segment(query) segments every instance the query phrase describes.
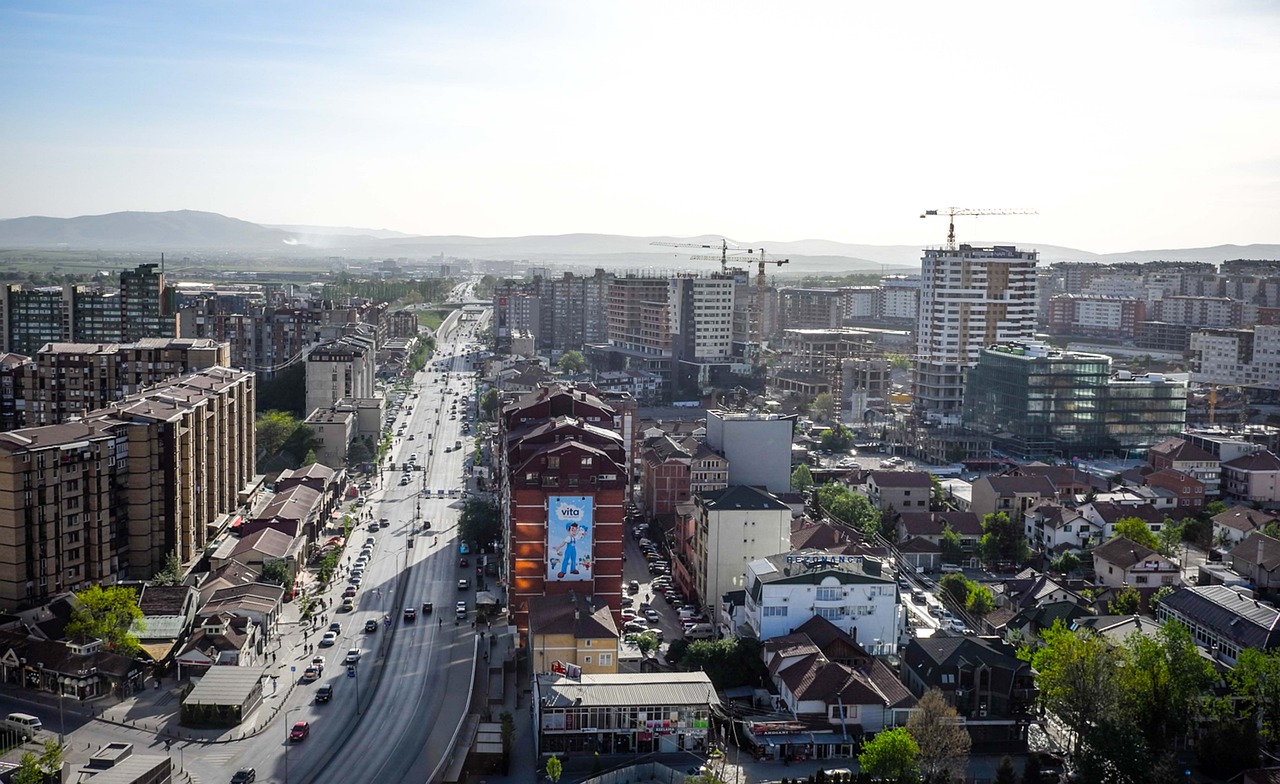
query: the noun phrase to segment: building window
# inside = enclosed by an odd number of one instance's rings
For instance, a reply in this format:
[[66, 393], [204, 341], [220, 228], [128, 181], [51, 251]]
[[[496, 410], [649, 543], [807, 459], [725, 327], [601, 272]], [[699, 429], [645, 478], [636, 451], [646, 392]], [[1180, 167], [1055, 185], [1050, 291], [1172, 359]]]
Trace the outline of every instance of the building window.
[[1135, 583], [1139, 585], [1144, 585], [1148, 583], [1148, 577], [1145, 575], [1139, 575], [1135, 577]]
[[788, 607], [784, 605], [778, 606], [770, 606], [766, 605], [762, 609], [764, 617], [784, 617], [788, 615]]
[[602, 666], [610, 666], [612, 663], [612, 654], [601, 653], [598, 657], [598, 664]]
[[828, 601], [839, 600], [841, 597], [841, 589], [838, 587], [818, 587], [816, 597], [818, 601]]
[[943, 685], [955, 685], [955, 675], [950, 673], [945, 673], [941, 675], [941, 681]]
[[584, 664], [590, 665], [592, 662], [592, 656], [588, 655], [584, 657]]

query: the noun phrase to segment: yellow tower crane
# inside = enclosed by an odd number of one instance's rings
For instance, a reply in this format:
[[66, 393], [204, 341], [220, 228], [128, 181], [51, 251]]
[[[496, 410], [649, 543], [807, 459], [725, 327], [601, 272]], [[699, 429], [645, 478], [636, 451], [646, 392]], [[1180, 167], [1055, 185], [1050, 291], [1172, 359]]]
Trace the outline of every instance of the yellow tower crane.
[[1023, 209], [977, 209], [952, 207], [947, 208], [928, 210], [921, 214], [920, 219], [932, 216], [949, 216], [949, 226], [946, 250], [956, 250], [955, 226], [954, 219], [957, 215], [962, 216], [1024, 215], [1031, 214], [1037, 214], [1035, 210]]

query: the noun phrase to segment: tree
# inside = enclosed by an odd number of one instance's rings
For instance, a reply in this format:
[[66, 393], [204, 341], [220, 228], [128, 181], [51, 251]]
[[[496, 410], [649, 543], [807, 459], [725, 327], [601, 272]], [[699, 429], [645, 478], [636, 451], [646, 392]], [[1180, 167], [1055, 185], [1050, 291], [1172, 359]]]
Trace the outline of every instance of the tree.
[[1027, 549], [1021, 526], [1012, 521], [1005, 512], [985, 514], [982, 524], [984, 533], [980, 541], [981, 552], [985, 562], [993, 565], [1007, 562], [1020, 563], [1026, 559]]
[[1162, 600], [1176, 591], [1175, 587], [1171, 585], [1163, 585], [1152, 595], [1149, 605], [1154, 613], [1155, 608]]
[[1113, 615], [1131, 615], [1137, 613], [1141, 606], [1141, 595], [1133, 586], [1126, 586], [1117, 592], [1114, 599], [1108, 604], [1108, 612]]
[[950, 523], [945, 523], [941, 536], [942, 561], [946, 563], [957, 564], [963, 559], [963, 545], [961, 536], [951, 527]]
[[286, 411], [273, 410], [265, 412], [258, 416], [255, 425], [255, 436], [257, 448], [266, 455], [273, 456], [280, 452], [288, 440], [301, 424], [298, 419]]
[[956, 606], [962, 607], [966, 604], [969, 592], [969, 582], [962, 574], [954, 573], [948, 573], [939, 580], [939, 589], [944, 596], [950, 599], [951, 603]]
[[474, 542], [483, 547], [498, 538], [501, 533], [501, 517], [496, 503], [479, 496], [472, 496], [465, 500], [459, 519], [458, 532], [460, 539]]
[[62, 745], [56, 740], [51, 738], [44, 741], [40, 756], [30, 751], [23, 753], [18, 765], [10, 781], [14, 784], [46, 784], [56, 774], [62, 770], [64, 758], [64, 751]]
[[[1081, 776], [1080, 780], [1102, 784], [1144, 784], [1152, 780], [1149, 776], [1153, 761], [1143, 741], [1142, 735], [1132, 723], [1107, 717], [1085, 729], [1084, 736], [1079, 742], [1080, 750], [1075, 756]], [[1158, 782], [1167, 779], [1153, 779]]]
[[1146, 738], [1148, 749], [1159, 755], [1172, 749], [1174, 742], [1185, 734], [1195, 705], [1216, 679], [1212, 665], [1201, 656], [1186, 627], [1175, 621], [1167, 621], [1155, 635], [1132, 634], [1125, 640], [1128, 662], [1122, 669], [1121, 684], [1125, 697], [1123, 704], [1130, 719]]
[[1117, 520], [1113, 527], [1113, 538], [1123, 536], [1150, 549], [1158, 551], [1160, 544], [1156, 536], [1144, 521], [1135, 517], [1128, 517]]
[[931, 482], [930, 499], [930, 507], [931, 511], [944, 511], [946, 508], [946, 494], [939, 479], [930, 473], [929, 477]]
[[283, 586], [289, 584], [292, 578], [288, 564], [285, 560], [281, 559], [265, 562], [262, 569], [261, 576], [262, 581], [264, 582]]
[[814, 482], [812, 474], [807, 465], [801, 464], [792, 472], [791, 479], [791, 485], [792, 489], [800, 493], [805, 493], [812, 488]]
[[318, 462], [318, 457], [314, 448], [307, 450], [301, 465], [307, 466], [312, 465]]
[[[758, 685], [761, 678], [767, 674], [761, 654], [761, 645], [758, 640], [732, 637], [720, 640], [701, 640], [690, 642], [677, 661], [680, 669], [686, 671], [704, 671], [718, 690], [749, 685]], [[672, 655], [669, 647], [668, 656]]]
[[1166, 517], [1157, 536], [1159, 553], [1170, 558], [1176, 557], [1182, 546], [1185, 526]]
[[821, 393], [814, 398], [810, 406], [810, 413], [815, 421], [824, 422], [829, 422], [833, 419], [836, 407], [836, 401], [832, 394], [828, 393]]
[[821, 448], [829, 452], [846, 452], [853, 442], [854, 438], [852, 431], [846, 426], [842, 424], [838, 424], [831, 428], [824, 429], [819, 436]]
[[1118, 710], [1120, 699], [1119, 667], [1122, 657], [1104, 638], [1084, 631], [1072, 631], [1058, 619], [1051, 628], [1040, 633], [1043, 643], [1030, 657], [1042, 703], [1074, 731], [1073, 742], [1078, 744], [1082, 733], [1105, 717], [1111, 716]]
[[1005, 755], [1000, 760], [996, 769], [993, 784], [1017, 784], [1017, 776], [1013, 761], [1009, 755]]
[[498, 393], [496, 388], [489, 388], [481, 398], [479, 406], [482, 413], [487, 417], [491, 417], [498, 404]]
[[1065, 551], [1051, 561], [1051, 568], [1056, 571], [1062, 574], [1067, 574], [1074, 571], [1080, 567], [1080, 558], [1073, 552], [1069, 551]]
[[1225, 512], [1228, 508], [1224, 502], [1218, 501], [1214, 501], [1206, 504], [1201, 515], [1206, 518], [1211, 518]]
[[993, 594], [988, 587], [971, 581], [969, 585], [969, 591], [966, 598], [965, 609], [972, 615], [979, 617], [985, 616], [993, 610], [995, 606]]
[[910, 370], [912, 366], [911, 360], [908, 355], [898, 354], [886, 354], [885, 358], [889, 363], [892, 370]]
[[142, 613], [137, 604], [137, 594], [132, 587], [95, 585], [75, 593], [77, 605], [65, 630], [66, 636], [73, 640], [96, 638], [102, 640], [108, 650], [123, 655], [131, 655], [140, 649], [138, 638], [132, 633], [132, 629], [141, 627]]
[[563, 771], [563, 766], [558, 757], [553, 756], [547, 761], [546, 768], [547, 777], [552, 784], [558, 783]]
[[947, 701], [939, 690], [933, 688], [919, 700], [916, 710], [910, 715], [906, 727], [918, 746], [918, 766], [924, 781], [946, 784], [963, 777], [967, 767], [971, 742], [969, 734], [960, 723], [957, 712]]
[[586, 370], [587, 364], [584, 355], [579, 351], [575, 350], [565, 351], [557, 363], [557, 368], [562, 372], [573, 375], [582, 373]]
[[852, 526], [866, 533], [878, 533], [881, 516], [879, 510], [874, 507], [866, 497], [856, 493], [846, 486], [835, 483], [829, 483], [819, 487], [816, 494], [819, 505], [827, 514], [839, 521]]
[[863, 745], [863, 749], [858, 758], [861, 771], [875, 779], [893, 782], [912, 782], [917, 780], [918, 770], [919, 746], [907, 728], [899, 727], [893, 729], [881, 731]]
[[647, 658], [660, 647], [660, 643], [655, 633], [651, 631], [631, 636], [634, 643], [640, 651], [643, 657]]
[[1260, 650], [1253, 648], [1246, 648], [1241, 651], [1235, 668], [1228, 673], [1227, 680], [1232, 696], [1238, 700], [1243, 713], [1256, 720], [1263, 740], [1272, 744], [1280, 741], [1280, 649]]
[[181, 583], [183, 576], [183, 569], [182, 564], [176, 552], [171, 552], [166, 556], [164, 568], [155, 574], [150, 583], [156, 586], [176, 586]]

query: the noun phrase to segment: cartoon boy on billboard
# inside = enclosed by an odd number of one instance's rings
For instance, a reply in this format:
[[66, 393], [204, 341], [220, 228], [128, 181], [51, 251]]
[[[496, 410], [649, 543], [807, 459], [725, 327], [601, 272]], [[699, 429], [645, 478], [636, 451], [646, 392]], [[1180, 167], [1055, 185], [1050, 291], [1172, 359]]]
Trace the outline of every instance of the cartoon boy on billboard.
[[566, 574], [579, 575], [577, 551], [577, 543], [586, 538], [588, 531], [587, 527], [573, 520], [566, 525], [566, 535], [562, 544], [555, 549], [562, 553], [560, 568], [556, 579], [563, 579]]

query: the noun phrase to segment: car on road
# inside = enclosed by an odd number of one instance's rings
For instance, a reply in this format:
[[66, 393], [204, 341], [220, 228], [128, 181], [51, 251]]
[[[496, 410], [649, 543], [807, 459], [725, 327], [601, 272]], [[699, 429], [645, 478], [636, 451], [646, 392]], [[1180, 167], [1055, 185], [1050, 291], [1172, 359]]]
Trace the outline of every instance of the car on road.
[[341, 624], [337, 621], [329, 623], [328, 630], [337, 634], [341, 634]]
[[466, 557], [460, 558], [458, 565], [460, 568], [464, 568], [469, 567], [469, 560]]
[[428, 601], [423, 603], [422, 608], [422, 612], [425, 614], [431, 614], [433, 611], [433, 603]]
[[924, 590], [919, 589], [915, 589], [911, 591], [911, 598], [913, 602], [921, 604], [925, 603], [926, 599]]
[[370, 536], [366, 538], [365, 545], [372, 548], [376, 543], [376, 537]]
[[319, 678], [321, 674], [320, 670], [317, 668], [309, 665], [304, 671], [301, 680], [304, 683], [309, 683]]
[[331, 699], [333, 692], [333, 686], [326, 684], [318, 688], [315, 695], [314, 700], [317, 703], [323, 703], [327, 702]]
[[469, 590], [470, 586], [469, 580], [465, 578], [458, 580], [458, 590], [461, 591]]
[[364, 633], [375, 633], [378, 629], [378, 625], [377, 621], [373, 619], [370, 619], [365, 622], [364, 627]]
[[324, 634], [319, 643], [320, 647], [330, 647], [334, 645], [339, 635], [333, 631], [329, 631]]
[[230, 784], [253, 784], [256, 780], [256, 771], [253, 767], [239, 769], [230, 780]]
[[355, 586], [348, 586], [343, 590], [342, 598], [353, 598], [357, 594], [358, 590]]
[[360, 648], [353, 647], [349, 648], [344, 659], [344, 664], [355, 664], [359, 662], [361, 655]]
[[403, 617], [404, 621], [409, 622], [416, 621], [417, 615], [417, 610], [413, 607], [408, 607], [403, 610]]
[[310, 728], [309, 722], [305, 721], [299, 721], [295, 723], [290, 731], [290, 740], [294, 742], [300, 742], [306, 738], [309, 734]]
[[458, 601], [455, 606], [455, 614], [458, 619], [464, 619], [467, 617], [468, 611], [467, 605], [465, 601]]
[[311, 665], [317, 668], [322, 674], [324, 669], [325, 663], [325, 658], [321, 656], [314, 656], [311, 661]]
[[376, 532], [380, 529], [380, 524], [376, 521], [371, 521], [369, 525], [369, 532]]
[[659, 614], [656, 610], [650, 609], [644, 612], [644, 616], [650, 623], [656, 623], [661, 619]]
[[[354, 611], [354, 597], [343, 598], [342, 602], [337, 609], [337, 612], [345, 613]], [[359, 582], [354, 584], [358, 586]]]

